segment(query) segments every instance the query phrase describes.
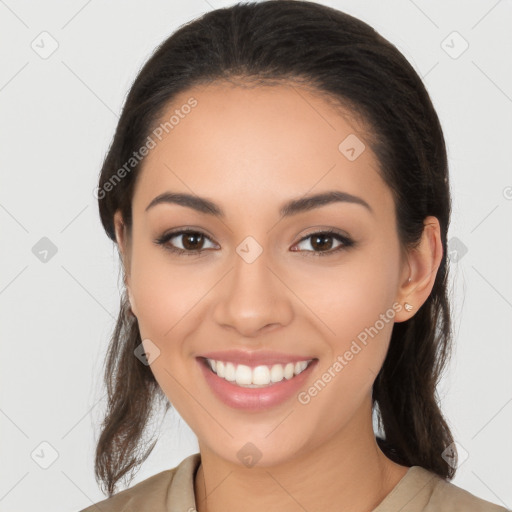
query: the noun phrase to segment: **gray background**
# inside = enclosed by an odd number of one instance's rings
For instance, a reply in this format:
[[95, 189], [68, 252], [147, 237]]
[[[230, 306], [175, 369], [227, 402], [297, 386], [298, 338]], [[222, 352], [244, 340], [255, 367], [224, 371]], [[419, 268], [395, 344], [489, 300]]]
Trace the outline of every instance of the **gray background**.
[[[28, 2], [0, 0], [1, 67], [0, 72], [1, 134], [2, 143], [0, 205], [1, 238], [0, 316], [2, 338], [0, 423], [1, 437], [0, 511], [52, 510], [56, 512], [78, 510], [104, 498], [93, 479], [94, 442], [104, 404], [100, 368], [118, 310], [121, 284], [116, 251], [100, 225], [93, 190], [128, 88], [152, 50], [179, 26], [209, 10], [233, 3], [210, 0], [165, 2], [110, 1]], [[511, 37], [512, 5], [511, 1], [340, 1], [322, 2], [365, 20], [400, 49], [423, 78], [442, 122], [448, 147], [453, 195], [453, 216], [449, 234], [456, 345], [453, 362], [438, 389], [442, 405], [460, 449], [461, 461], [454, 483], [489, 501], [512, 508], [512, 380], [511, 373], [512, 253], [512, 177], [511, 168], [512, 104]], [[177, 414], [170, 413], [162, 426], [163, 432], [155, 450], [130, 485], [175, 465], [198, 448], [195, 436]]]

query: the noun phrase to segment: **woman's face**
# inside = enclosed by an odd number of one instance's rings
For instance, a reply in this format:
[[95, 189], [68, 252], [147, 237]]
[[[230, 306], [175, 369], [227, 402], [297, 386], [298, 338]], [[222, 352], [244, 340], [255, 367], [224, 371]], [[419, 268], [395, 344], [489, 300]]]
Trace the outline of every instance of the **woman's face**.
[[[399, 289], [410, 275], [407, 261], [401, 257], [392, 194], [377, 172], [378, 163], [362, 133], [319, 97], [299, 87], [283, 86], [244, 88], [218, 83], [184, 92], [163, 115], [164, 122], [176, 114], [172, 125], [151, 135], [156, 145], [147, 154], [133, 197], [133, 221], [127, 282], [133, 307], [155, 377], [174, 407], [197, 435], [201, 446], [234, 463], [244, 462], [246, 454], [261, 459], [260, 465], [273, 465], [332, 442], [342, 435], [360, 435], [371, 420], [371, 387], [384, 361], [394, 322], [411, 317], [399, 303]], [[284, 381], [253, 390], [215, 375], [204, 364], [204, 355], [213, 353], [215, 360], [235, 361], [227, 376], [245, 382], [257, 374], [265, 381], [269, 374], [279, 381], [285, 369]], [[149, 205], [163, 193], [184, 194], [214, 203], [222, 216], [165, 200]], [[308, 203], [306, 198], [333, 192], [349, 195], [356, 199]], [[289, 361], [314, 361], [295, 378], [285, 377]], [[155, 241], [172, 231], [196, 231], [196, 235], [173, 235], [160, 245]], [[118, 239], [123, 241], [119, 214], [115, 215]], [[298, 207], [281, 212], [284, 204], [299, 200]], [[274, 360], [260, 357], [262, 352], [280, 353]], [[197, 102], [193, 108], [183, 107], [192, 96]], [[173, 246], [189, 253], [170, 252]], [[236, 361], [245, 363], [238, 371]], [[248, 362], [243, 355], [256, 357]]]

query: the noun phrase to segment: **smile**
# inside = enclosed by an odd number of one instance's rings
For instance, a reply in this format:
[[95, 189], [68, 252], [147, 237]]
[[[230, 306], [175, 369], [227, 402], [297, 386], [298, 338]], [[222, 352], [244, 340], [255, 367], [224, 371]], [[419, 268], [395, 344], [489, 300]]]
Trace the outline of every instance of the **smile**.
[[293, 397], [306, 385], [313, 369], [320, 362], [317, 358], [293, 362], [251, 366], [202, 357], [197, 357], [197, 361], [207, 386], [220, 401], [231, 408], [256, 412], [263, 411], [289, 401]]
[[289, 380], [303, 372], [314, 359], [295, 362], [291, 362], [286, 364], [261, 365], [252, 368], [247, 365], [221, 361], [206, 358], [207, 363], [211, 369], [217, 376], [242, 387], [253, 388], [270, 386], [280, 382], [284, 379]]

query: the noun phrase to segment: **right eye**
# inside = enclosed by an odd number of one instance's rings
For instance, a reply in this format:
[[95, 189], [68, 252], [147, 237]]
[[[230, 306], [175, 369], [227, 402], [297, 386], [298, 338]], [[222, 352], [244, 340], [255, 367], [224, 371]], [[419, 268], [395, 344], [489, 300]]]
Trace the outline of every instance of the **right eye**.
[[[211, 240], [205, 234], [199, 231], [189, 230], [177, 230], [179, 231], [169, 232], [164, 234], [154, 241], [156, 244], [161, 245], [165, 249], [178, 254], [189, 255], [198, 255], [206, 249], [196, 246], [201, 246], [205, 240]], [[182, 240], [181, 245], [183, 247], [177, 247], [170, 243], [171, 240], [175, 239], [180, 239], [180, 236]]]

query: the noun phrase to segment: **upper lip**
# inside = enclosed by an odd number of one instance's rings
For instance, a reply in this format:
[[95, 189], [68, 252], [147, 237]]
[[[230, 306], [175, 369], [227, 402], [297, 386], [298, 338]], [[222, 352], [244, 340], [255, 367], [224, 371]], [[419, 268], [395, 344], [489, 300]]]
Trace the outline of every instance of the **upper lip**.
[[308, 361], [316, 358], [310, 356], [296, 355], [273, 351], [253, 351], [251, 352], [235, 349], [220, 351], [214, 351], [201, 354], [200, 357], [226, 362], [231, 362], [235, 364], [244, 364], [251, 367], [255, 367], [260, 365], [286, 364], [291, 362]]

